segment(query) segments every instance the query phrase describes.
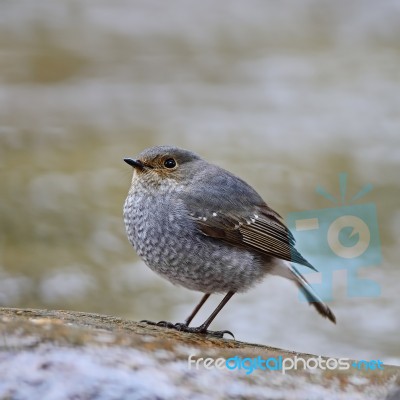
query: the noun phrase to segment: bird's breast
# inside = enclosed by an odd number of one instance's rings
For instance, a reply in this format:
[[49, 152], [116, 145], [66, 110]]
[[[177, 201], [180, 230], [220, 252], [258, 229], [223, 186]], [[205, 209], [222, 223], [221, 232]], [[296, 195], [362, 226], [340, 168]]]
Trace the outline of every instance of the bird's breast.
[[150, 266], [161, 263], [162, 259], [169, 260], [177, 256], [178, 251], [181, 250], [187, 240], [189, 235], [195, 234], [193, 224], [187, 216], [187, 212], [177, 198], [169, 195], [158, 196], [137, 194], [129, 194], [125, 202], [124, 209], [124, 220], [128, 238], [138, 253]]

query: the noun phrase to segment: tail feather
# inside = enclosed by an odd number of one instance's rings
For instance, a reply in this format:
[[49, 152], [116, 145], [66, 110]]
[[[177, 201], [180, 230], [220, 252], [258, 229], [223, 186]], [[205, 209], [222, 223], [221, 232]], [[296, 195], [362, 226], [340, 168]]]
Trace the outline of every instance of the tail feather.
[[274, 267], [271, 272], [272, 274], [281, 276], [294, 281], [306, 298], [310, 305], [314, 306], [319, 313], [319, 314], [328, 319], [334, 323], [336, 323], [336, 318], [334, 314], [331, 310], [323, 301], [317, 294], [307, 280], [301, 274], [295, 267], [285, 262], [285, 265], [280, 264]]

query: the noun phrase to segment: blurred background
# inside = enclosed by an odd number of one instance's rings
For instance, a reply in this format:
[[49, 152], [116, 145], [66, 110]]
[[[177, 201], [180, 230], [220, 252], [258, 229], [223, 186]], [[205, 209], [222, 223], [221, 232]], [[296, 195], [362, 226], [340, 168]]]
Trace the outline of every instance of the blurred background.
[[[295, 286], [279, 278], [269, 278], [248, 293], [235, 296], [216, 320], [212, 328], [233, 330], [237, 339], [317, 354], [381, 360], [400, 365], [399, 331], [400, 327], [399, 278], [400, 194], [400, 2], [393, 0], [378, 2], [370, 0], [331, 1], [309, 0], [260, 1], [130, 0], [59, 0], [21, 1], [0, 0], [0, 306], [66, 309], [103, 313], [134, 319], [183, 321], [202, 294], [175, 287], [154, 274], [138, 258], [126, 239], [121, 210], [130, 184], [131, 169], [121, 160], [155, 144], [172, 144], [192, 150], [247, 180], [285, 218], [288, 213], [331, 207], [331, 203], [314, 191], [318, 184], [339, 198], [338, 173], [348, 172], [348, 193], [354, 195], [368, 182], [375, 188], [359, 202], [376, 203], [383, 257], [382, 264], [359, 270], [361, 275], [374, 280], [382, 287], [379, 298], [352, 298], [347, 296], [345, 272], [334, 281], [334, 300], [329, 303], [339, 319], [336, 326], [319, 317], [312, 308], [300, 302]], [[194, 323], [199, 325], [222, 297], [215, 296]]]

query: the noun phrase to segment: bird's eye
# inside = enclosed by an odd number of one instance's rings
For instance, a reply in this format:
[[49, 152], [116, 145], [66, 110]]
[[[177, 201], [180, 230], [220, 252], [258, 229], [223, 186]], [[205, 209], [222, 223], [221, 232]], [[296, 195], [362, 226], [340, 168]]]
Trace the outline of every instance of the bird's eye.
[[164, 165], [165, 167], [170, 169], [175, 167], [176, 166], [176, 162], [173, 158], [169, 158], [164, 161]]

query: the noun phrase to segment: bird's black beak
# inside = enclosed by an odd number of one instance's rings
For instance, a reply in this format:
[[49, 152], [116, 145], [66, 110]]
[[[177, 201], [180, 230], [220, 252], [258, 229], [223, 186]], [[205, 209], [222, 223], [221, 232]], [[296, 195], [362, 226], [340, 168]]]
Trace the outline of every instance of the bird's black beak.
[[129, 158], [124, 158], [124, 161], [128, 164], [134, 168], [136, 168], [140, 170], [142, 170], [146, 167], [145, 166], [140, 160], [136, 160]]

